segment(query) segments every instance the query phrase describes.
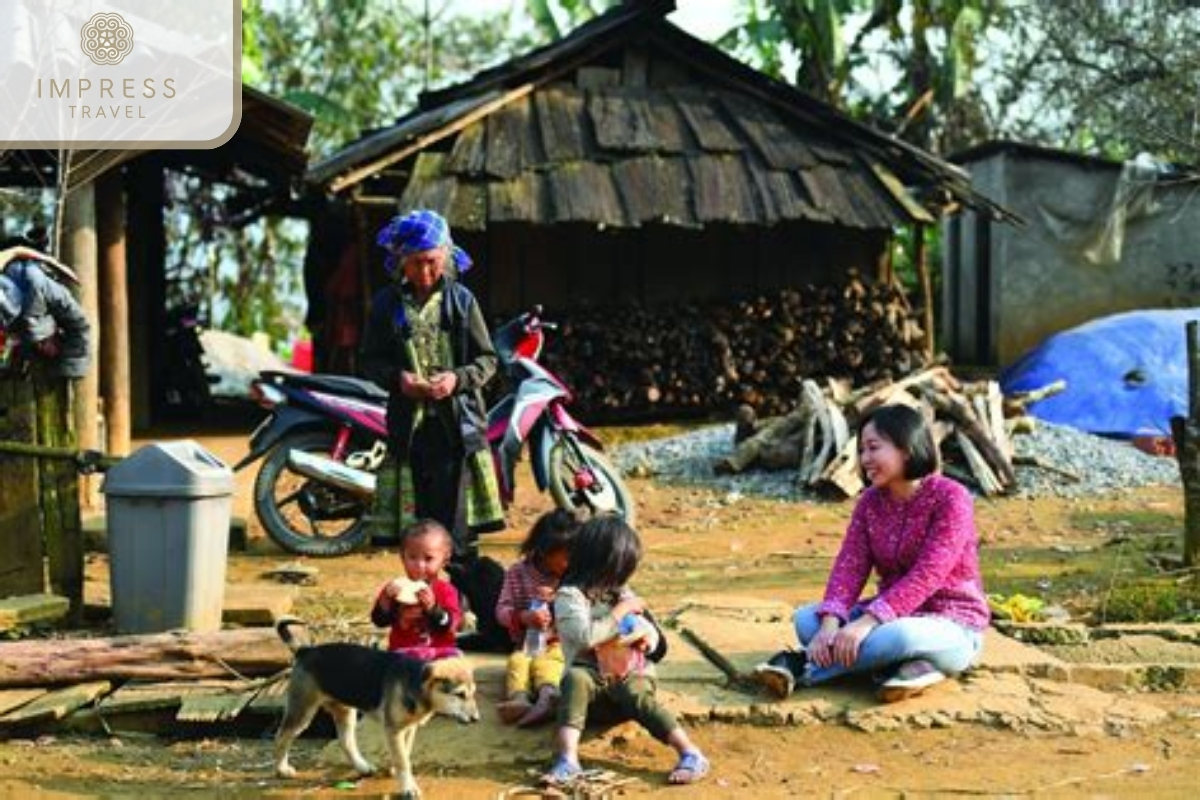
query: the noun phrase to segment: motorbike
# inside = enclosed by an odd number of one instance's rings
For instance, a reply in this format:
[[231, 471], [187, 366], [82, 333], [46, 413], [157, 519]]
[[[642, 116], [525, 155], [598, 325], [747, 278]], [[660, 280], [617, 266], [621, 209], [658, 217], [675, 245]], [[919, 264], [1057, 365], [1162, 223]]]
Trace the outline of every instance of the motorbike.
[[492, 340], [513, 390], [489, 410], [487, 436], [499, 477], [502, 500], [510, 504], [515, 488], [515, 466], [528, 443], [533, 476], [539, 491], [549, 491], [557, 507], [593, 514], [614, 513], [622, 516], [633, 526], [637, 511], [620, 473], [604, 455], [602, 442], [571, 415], [567, 408], [574, 396], [564, 383], [539, 362], [547, 331], [557, 327], [542, 319], [542, 309], [539, 305], [498, 328]]
[[251, 387], [251, 397], [269, 413], [251, 435], [249, 453], [233, 467], [237, 472], [262, 458], [262, 463], [254, 481], [253, 500], [256, 513], [267, 534], [285, 551], [320, 557], [348, 554], [370, 537], [369, 514], [375, 492], [375, 474], [387, 456], [386, 391], [372, 382], [339, 375], [263, 371]]
[[[386, 391], [370, 381], [336, 375], [264, 371], [250, 393], [269, 413], [251, 436], [249, 453], [233, 468], [239, 471], [262, 458], [254, 486], [254, 508], [268, 535], [286, 551], [329, 558], [351, 552], [370, 538], [369, 515], [376, 489], [376, 473], [387, 457]], [[540, 306], [503, 325], [494, 336], [495, 348], [513, 389], [488, 412], [487, 439], [505, 508], [513, 501], [516, 465], [528, 444], [533, 476], [539, 491], [548, 491], [558, 507], [595, 513], [617, 513], [634, 523], [635, 505], [618, 471], [605, 456], [600, 440], [568, 412], [572, 392], [538, 361], [551, 323], [542, 321]]]

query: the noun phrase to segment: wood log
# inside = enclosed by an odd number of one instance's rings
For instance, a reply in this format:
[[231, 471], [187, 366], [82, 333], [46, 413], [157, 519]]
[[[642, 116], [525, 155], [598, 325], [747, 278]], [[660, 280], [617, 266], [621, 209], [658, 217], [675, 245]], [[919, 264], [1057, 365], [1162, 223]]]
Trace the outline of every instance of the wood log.
[[1021, 434], [1031, 434], [1037, 431], [1038, 427], [1038, 422], [1035, 417], [1027, 416], [1019, 416], [1006, 419], [1005, 426], [1006, 431], [1010, 439], [1015, 436]]
[[29, 640], [0, 644], [0, 688], [56, 685], [98, 680], [170, 680], [219, 677], [255, 677], [273, 674], [291, 665], [291, 654], [271, 627], [199, 633], [169, 633], [89, 639], [50, 640]]
[[993, 476], [1000, 480], [1001, 491], [1005, 488], [1015, 486], [1016, 478], [1011, 462], [1004, 455], [973, 413], [966, 399], [951, 393], [944, 393], [921, 389], [922, 397], [938, 412], [948, 416], [955, 421], [959, 433], [963, 434], [983, 457]]
[[984, 495], [990, 497], [1003, 493], [1005, 486], [998, 478], [975, 444], [974, 440], [968, 436], [961, 429], [955, 431], [955, 440], [966, 459], [971, 472]]
[[1016, 465], [1030, 466], [1035, 467], [1051, 472], [1060, 476], [1073, 483], [1079, 483], [1083, 478], [1076, 473], [1053, 464], [1037, 456], [1029, 455], [1027, 456], [1015, 456], [1012, 462]]
[[847, 291], [837, 287], [807, 287], [705, 306], [674, 302], [651, 307], [578, 309], [559, 317], [561, 336], [551, 338], [546, 350], [547, 365], [576, 389], [580, 415], [597, 421], [725, 411], [740, 402], [751, 403], [764, 418], [791, 412], [797, 376], [838, 376], [856, 385], [905, 374], [924, 363], [920, 341], [907, 341], [905, 332], [915, 319], [901, 292], [893, 287], [856, 281]]
[[1023, 415], [1028, 412], [1028, 406], [1037, 402], [1065, 391], [1068, 387], [1067, 382], [1061, 379], [1041, 388], [1024, 392], [1010, 394], [1004, 398], [1003, 404], [1005, 416], [1010, 417]]
[[798, 410], [790, 414], [770, 420], [752, 436], [736, 446], [734, 453], [717, 461], [714, 465], [714, 471], [718, 474], [737, 474], [756, 464], [768, 468], [781, 468], [795, 464], [758, 463], [766, 456], [771, 456], [768, 460], [777, 461], [781, 445], [791, 441], [803, 427], [805, 419], [803, 410]]
[[807, 430], [805, 445], [807, 449], [802, 464], [801, 481], [807, 485], [812, 485], [818, 480], [828, 465], [845, 446], [849, 433], [845, 418], [840, 409], [828, 400], [814, 381], [807, 380], [802, 383], [803, 404], [815, 410], [815, 431], [821, 447], [814, 453], [809, 445]]
[[949, 372], [945, 366], [939, 364], [908, 376], [901, 380], [874, 387], [865, 391], [854, 393], [851, 400], [852, 412], [851, 416], [855, 419], [859, 419], [878, 406], [900, 401], [908, 390], [940, 379], [951, 386], [957, 386], [958, 382]]
[[685, 627], [679, 629], [680, 636], [699, 651], [701, 655], [726, 676], [730, 684], [736, 687], [743, 688], [755, 686], [756, 683], [752, 675], [742, 672], [726, 657], [694, 631]]
[[838, 453], [830, 462], [814, 483], [814, 487], [819, 490], [837, 493], [846, 498], [856, 497], [862, 490], [864, 485], [859, 464], [857, 438], [851, 438], [846, 442]]
[[1014, 456], [1014, 447], [1008, 434], [1003, 409], [1003, 396], [998, 383], [988, 380], [986, 392], [986, 406], [988, 418], [988, 426], [1001, 452], [1010, 463]]

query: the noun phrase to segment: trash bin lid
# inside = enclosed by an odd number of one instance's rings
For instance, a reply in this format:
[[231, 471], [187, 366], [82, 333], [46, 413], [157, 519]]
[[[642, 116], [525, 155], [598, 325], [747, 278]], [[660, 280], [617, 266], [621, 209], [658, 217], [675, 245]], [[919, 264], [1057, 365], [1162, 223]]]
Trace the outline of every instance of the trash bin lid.
[[101, 491], [110, 496], [153, 497], [200, 497], [232, 495], [234, 486], [233, 472], [225, 463], [192, 440], [181, 440], [144, 446], [108, 469]]

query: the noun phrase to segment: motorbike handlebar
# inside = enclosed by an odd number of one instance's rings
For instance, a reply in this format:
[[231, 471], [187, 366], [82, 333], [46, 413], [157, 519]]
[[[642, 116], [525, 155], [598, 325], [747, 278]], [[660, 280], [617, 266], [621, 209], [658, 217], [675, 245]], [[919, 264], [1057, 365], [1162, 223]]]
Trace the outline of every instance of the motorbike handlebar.
[[545, 308], [540, 304], [536, 304], [525, 315], [524, 327], [527, 332], [531, 333], [541, 330], [558, 330], [558, 324], [553, 322], [549, 322], [542, 319], [542, 314]]

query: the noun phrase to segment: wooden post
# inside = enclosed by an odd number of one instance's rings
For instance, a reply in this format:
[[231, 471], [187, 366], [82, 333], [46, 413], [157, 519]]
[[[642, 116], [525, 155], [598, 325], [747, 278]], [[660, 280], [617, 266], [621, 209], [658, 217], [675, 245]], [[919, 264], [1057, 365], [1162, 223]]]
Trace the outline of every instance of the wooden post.
[[112, 455], [128, 455], [130, 446], [131, 430], [129, 312], [126, 269], [125, 220], [123, 184], [119, 170], [113, 170], [99, 179], [97, 186], [98, 235], [100, 252], [100, 296], [99, 301], [101, 326], [100, 341], [100, 389], [104, 399], [105, 429], [106, 436], [105, 451]]
[[[93, 330], [93, 353], [101, 353], [102, 339], [98, 308], [99, 294], [97, 258], [95, 199], [94, 184], [89, 183], [70, 187], [65, 201], [63, 219], [63, 261], [74, 268], [80, 280], [79, 300]], [[78, 445], [82, 449], [100, 450], [101, 445], [97, 421], [100, 407], [99, 394], [99, 359], [93, 358], [87, 375], [75, 383], [75, 427]], [[81, 503], [86, 510], [98, 506], [98, 480], [88, 478], [81, 481]]]
[[[82, 614], [83, 573], [82, 529], [79, 505], [79, 482], [74, 463], [64, 459], [11, 456], [0, 457], [0, 596], [51, 592], [68, 598], [72, 605], [71, 622], [78, 622]], [[75, 442], [68, 381], [49, 375], [46, 366], [34, 364], [27, 376], [0, 379], [0, 439], [53, 448], [74, 448]]]
[[1177, 416], [1170, 421], [1184, 490], [1185, 510], [1185, 519], [1183, 549], [1183, 562], [1186, 567], [1200, 566], [1200, 323], [1194, 320], [1187, 323], [1186, 328], [1189, 379], [1188, 383], [1189, 395], [1188, 418]]
[[933, 361], [935, 345], [934, 317], [932, 287], [927, 261], [925, 234], [925, 226], [919, 224], [914, 226], [914, 260], [921, 288], [923, 311], [923, 326], [926, 334], [925, 343], [926, 356], [929, 361]]
[[130, 386], [133, 428], [144, 430], [149, 427], [158, 408], [161, 388], [155, 378], [161, 374], [163, 331], [165, 323], [164, 270], [165, 236], [163, 220], [164, 187], [163, 166], [154, 152], [139, 157], [128, 165], [129, 191], [126, 198], [126, 222], [128, 230], [138, 233], [127, 242], [127, 296], [129, 319]]

